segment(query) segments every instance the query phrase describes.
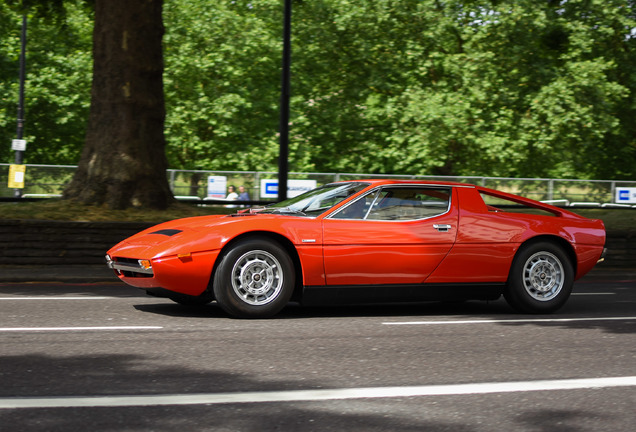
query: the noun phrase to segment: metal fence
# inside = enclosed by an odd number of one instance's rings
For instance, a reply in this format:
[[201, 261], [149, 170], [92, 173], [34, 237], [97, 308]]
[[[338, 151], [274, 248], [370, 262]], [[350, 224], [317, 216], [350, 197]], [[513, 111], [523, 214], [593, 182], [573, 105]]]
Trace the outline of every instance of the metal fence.
[[[453, 177], [414, 175], [385, 175], [354, 173], [309, 173], [291, 172], [288, 179], [300, 179], [315, 180], [319, 185], [335, 181], [371, 178], [381, 178], [452, 181], [475, 184], [516, 194], [537, 200], [551, 202], [558, 205], [595, 206], [617, 207], [626, 205], [615, 204], [616, 189], [624, 187], [636, 187], [636, 181], [610, 180], [587, 180], [531, 178], [510, 178], [475, 176], [463, 176]], [[249, 171], [176, 170], [169, 169], [166, 174], [172, 191], [175, 196], [182, 199], [202, 199], [207, 197], [208, 176], [226, 176], [228, 185], [245, 186], [253, 200], [262, 200], [260, 186], [261, 180], [277, 178], [277, 172]], [[22, 197], [55, 197], [61, 195], [65, 186], [71, 179], [77, 167], [73, 165], [46, 165], [26, 164], [25, 187], [22, 191]], [[10, 164], [0, 164], [0, 172], [5, 172], [4, 179], [0, 184], [0, 197], [14, 197], [14, 189], [8, 189], [7, 182]]]

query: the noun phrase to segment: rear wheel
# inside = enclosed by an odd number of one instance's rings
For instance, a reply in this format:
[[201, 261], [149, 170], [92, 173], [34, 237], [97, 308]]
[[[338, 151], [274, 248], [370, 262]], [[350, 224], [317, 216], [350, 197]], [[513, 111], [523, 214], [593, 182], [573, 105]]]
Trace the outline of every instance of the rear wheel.
[[238, 317], [263, 318], [272, 316], [281, 310], [288, 302], [292, 294], [295, 283], [295, 274], [293, 262], [284, 248], [275, 242], [264, 238], [253, 238], [241, 241], [232, 247], [223, 256], [214, 276], [213, 287], [215, 297], [220, 306], [227, 312], [233, 316]]
[[504, 296], [509, 304], [518, 311], [525, 313], [551, 313], [562, 307], [568, 299], [572, 289], [574, 280], [574, 270], [569, 258], [562, 248], [551, 242], [538, 242], [522, 247], [513, 262], [510, 272], [508, 282]]

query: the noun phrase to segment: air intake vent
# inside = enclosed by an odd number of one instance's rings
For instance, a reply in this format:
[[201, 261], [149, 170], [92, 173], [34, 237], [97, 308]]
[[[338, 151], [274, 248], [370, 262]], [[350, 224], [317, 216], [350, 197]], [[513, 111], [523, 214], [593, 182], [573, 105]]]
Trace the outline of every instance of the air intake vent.
[[169, 236], [172, 236], [181, 232], [182, 232], [182, 230], [174, 229], [163, 229], [150, 233], [151, 234], [157, 234]]

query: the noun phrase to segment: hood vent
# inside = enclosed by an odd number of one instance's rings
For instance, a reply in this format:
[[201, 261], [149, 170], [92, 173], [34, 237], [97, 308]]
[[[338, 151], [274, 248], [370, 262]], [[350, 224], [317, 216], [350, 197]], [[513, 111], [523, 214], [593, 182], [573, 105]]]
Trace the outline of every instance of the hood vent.
[[151, 234], [157, 234], [169, 236], [172, 236], [181, 232], [182, 232], [182, 230], [174, 229], [163, 229], [150, 233]]

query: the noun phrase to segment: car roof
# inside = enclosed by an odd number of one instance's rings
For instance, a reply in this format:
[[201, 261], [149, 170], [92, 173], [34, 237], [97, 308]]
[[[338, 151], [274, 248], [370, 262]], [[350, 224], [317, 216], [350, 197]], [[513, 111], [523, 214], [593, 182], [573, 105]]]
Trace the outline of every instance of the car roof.
[[372, 186], [391, 185], [423, 185], [440, 186], [463, 187], [474, 187], [476, 185], [465, 183], [445, 181], [427, 180], [413, 180], [391, 179], [357, 179], [355, 180], [348, 180], [337, 182], [335, 183], [368, 183]]

